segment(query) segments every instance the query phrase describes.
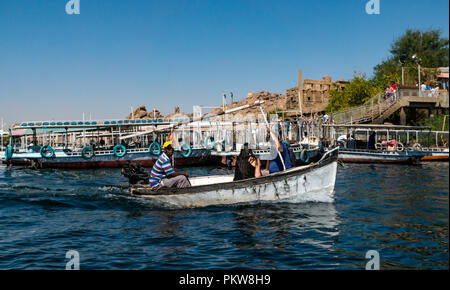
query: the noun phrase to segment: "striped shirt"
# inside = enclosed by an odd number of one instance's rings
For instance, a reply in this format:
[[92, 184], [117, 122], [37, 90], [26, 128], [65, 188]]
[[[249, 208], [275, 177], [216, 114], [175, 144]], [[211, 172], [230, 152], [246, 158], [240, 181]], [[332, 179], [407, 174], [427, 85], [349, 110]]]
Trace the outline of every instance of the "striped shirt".
[[153, 166], [150, 176], [150, 180], [149, 181], [151, 186], [155, 186], [159, 184], [161, 180], [162, 179], [175, 172], [171, 163], [171, 161], [169, 157], [164, 153], [160, 155], [160, 156]]

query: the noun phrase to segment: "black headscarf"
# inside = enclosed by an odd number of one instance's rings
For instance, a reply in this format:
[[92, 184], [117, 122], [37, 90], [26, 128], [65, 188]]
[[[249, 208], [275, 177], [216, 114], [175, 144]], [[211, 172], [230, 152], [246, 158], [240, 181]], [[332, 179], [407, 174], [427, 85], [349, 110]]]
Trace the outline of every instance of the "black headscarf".
[[251, 178], [255, 177], [255, 168], [250, 164], [249, 159], [250, 157], [254, 157], [252, 150], [248, 148], [248, 143], [245, 143], [240, 153], [237, 158], [236, 163], [234, 181], [239, 180]]

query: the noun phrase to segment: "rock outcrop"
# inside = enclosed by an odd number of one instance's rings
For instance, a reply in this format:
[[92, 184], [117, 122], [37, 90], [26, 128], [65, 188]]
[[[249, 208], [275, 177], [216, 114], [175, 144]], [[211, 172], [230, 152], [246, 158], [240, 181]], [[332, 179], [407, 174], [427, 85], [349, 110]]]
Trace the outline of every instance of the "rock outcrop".
[[[262, 107], [265, 113], [273, 112], [277, 110], [286, 110], [286, 96], [282, 94], [275, 93], [271, 93], [267, 91], [262, 91], [260, 92], [253, 92], [249, 93], [245, 99], [235, 102], [226, 105], [226, 110], [228, 110], [239, 107], [247, 105], [253, 105], [257, 101], [264, 101]], [[257, 119], [259, 114], [261, 114], [259, 107], [253, 107], [237, 111], [233, 115], [245, 116], [246, 118], [250, 118]], [[217, 114], [223, 110], [221, 109], [213, 109], [206, 117]], [[218, 119], [213, 117], [212, 120]], [[222, 117], [218, 117], [219, 119]]]
[[192, 116], [192, 114], [181, 113], [180, 110], [181, 109], [177, 106], [175, 106], [175, 108], [174, 113], [169, 114], [164, 117], [164, 120], [167, 121], [175, 120], [178, 122], [182, 120], [187, 120], [191, 118]]
[[164, 117], [164, 116], [160, 114], [159, 110], [152, 110], [149, 112], [147, 112], [146, 108], [144, 105], [140, 105], [133, 113], [131, 113], [125, 118], [128, 119], [160, 119]]
[[[275, 93], [271, 93], [267, 91], [262, 91], [260, 92], [252, 92], [247, 95], [247, 97], [239, 101], [230, 103], [226, 105], [226, 110], [228, 110], [247, 105], [252, 105], [257, 101], [264, 101], [262, 106], [265, 113], [273, 112], [276, 110], [286, 110], [286, 95]], [[164, 119], [165, 121], [174, 120], [178, 120], [192, 118], [192, 114], [182, 113], [177, 105], [173, 112], [165, 116], [161, 115], [158, 110], [147, 112], [146, 107], [142, 105], [127, 116], [127, 119]], [[229, 114], [229, 117], [237, 115], [247, 118], [257, 119], [261, 112], [257, 106], [237, 111], [235, 113]], [[222, 111], [222, 108], [216, 108], [206, 115], [205, 117], [216, 115]], [[212, 117], [211, 120], [221, 120], [222, 116], [218, 117]]]

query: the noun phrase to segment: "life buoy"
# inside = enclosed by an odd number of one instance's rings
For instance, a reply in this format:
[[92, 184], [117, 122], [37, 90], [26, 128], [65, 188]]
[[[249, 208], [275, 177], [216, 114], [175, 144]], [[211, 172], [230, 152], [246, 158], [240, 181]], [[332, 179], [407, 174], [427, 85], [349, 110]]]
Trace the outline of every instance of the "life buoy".
[[204, 145], [206, 149], [213, 149], [215, 145], [214, 138], [214, 137], [207, 136], [204, 140]]
[[383, 147], [381, 143], [376, 143], [375, 146], [376, 149], [379, 150], [383, 148]]
[[160, 155], [162, 151], [161, 152], [161, 147], [159, 143], [155, 142], [154, 142], [152, 143], [151, 143], [149, 147], [149, 151], [152, 155], [157, 156], [159, 156]]
[[399, 142], [396, 146], [396, 150], [399, 151], [403, 151], [404, 149], [404, 145], [403, 144]]
[[87, 159], [91, 159], [95, 154], [93, 148], [89, 146], [87, 146], [82, 149], [82, 153], [81, 153], [83, 158]]
[[300, 159], [302, 162], [307, 164], [308, 162], [309, 164], [310, 158], [308, 151], [305, 149], [303, 150], [302, 150], [300, 155]]
[[[127, 150], [126, 150], [125, 146], [124, 146], [120, 144], [116, 145], [113, 149], [114, 155], [117, 157], [121, 157], [125, 156]], [[122, 150], [122, 152], [118, 152], [118, 150]]]
[[54, 157], [54, 151], [52, 147], [48, 145], [41, 146], [40, 153], [43, 158], [50, 158]]
[[416, 150], [421, 151], [422, 149], [422, 148], [421, 144], [417, 143], [416, 142], [413, 146], [413, 149]]
[[183, 144], [181, 147], [181, 153], [183, 157], [189, 157], [191, 155], [192, 151], [192, 149], [190, 145], [188, 144]]

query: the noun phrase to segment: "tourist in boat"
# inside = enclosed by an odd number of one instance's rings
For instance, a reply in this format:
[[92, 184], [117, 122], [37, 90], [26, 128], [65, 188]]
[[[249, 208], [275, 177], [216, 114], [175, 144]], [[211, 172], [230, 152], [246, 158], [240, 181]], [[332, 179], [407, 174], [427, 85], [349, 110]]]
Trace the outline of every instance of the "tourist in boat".
[[248, 143], [245, 143], [238, 157], [237, 156], [235, 171], [234, 181], [263, 176], [262, 175], [261, 170], [261, 163], [259, 159], [255, 157], [251, 149], [248, 148]]
[[275, 159], [268, 161], [266, 169], [267, 167], [268, 169], [270, 174], [273, 173], [279, 172], [284, 170], [283, 166], [283, 162], [281, 160], [280, 155], [280, 153], [283, 159], [285, 169], [289, 169], [292, 167], [289, 153], [288, 148], [285, 142], [281, 142], [278, 140], [276, 140], [278, 144], [278, 151], [280, 152]]
[[168, 141], [163, 144], [163, 152], [155, 163], [151, 171], [149, 182], [153, 188], [173, 188], [171, 187], [181, 188], [190, 187], [191, 185], [188, 179], [188, 173], [184, 172], [175, 172], [171, 162], [171, 158], [174, 152], [171, 141]]
[[348, 139], [346, 145], [347, 148], [352, 149], [356, 149], [356, 139], [355, 141], [354, 136], [355, 135], [351, 134]]
[[338, 142], [339, 147], [344, 148], [346, 148], [347, 144], [347, 140], [348, 140], [350, 136], [349, 132], [348, 134], [339, 136], [337, 139], [337, 144]]

